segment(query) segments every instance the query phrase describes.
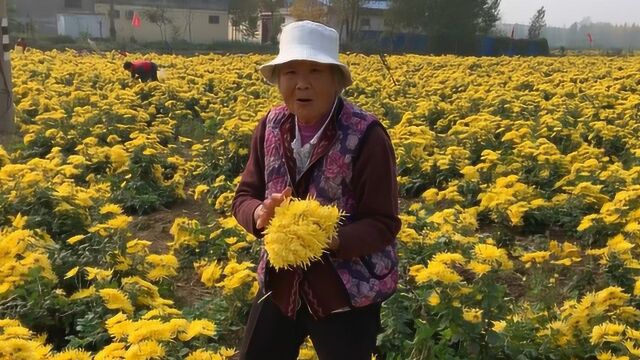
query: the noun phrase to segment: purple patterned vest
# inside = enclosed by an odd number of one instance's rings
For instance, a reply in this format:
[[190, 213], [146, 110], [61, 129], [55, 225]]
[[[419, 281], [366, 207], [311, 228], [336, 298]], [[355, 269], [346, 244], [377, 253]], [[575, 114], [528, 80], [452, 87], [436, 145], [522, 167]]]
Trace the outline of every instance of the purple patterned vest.
[[[378, 121], [375, 117], [345, 101], [334, 131], [335, 136], [322, 137], [334, 141], [327, 153], [316, 161], [320, 162], [315, 167], [309, 189], [309, 195], [315, 197], [321, 204], [334, 204], [348, 215], [345, 223], [357, 217], [354, 213], [356, 208], [355, 197], [350, 185], [353, 165], [353, 159], [358, 150], [367, 127]], [[395, 292], [398, 279], [396, 247], [395, 242], [382, 251], [363, 257], [350, 260], [339, 259], [331, 256], [332, 262], [348, 293], [352, 306], [360, 307], [385, 300]], [[291, 122], [290, 114], [284, 105], [271, 110], [267, 117], [264, 143], [265, 159], [266, 196], [283, 191], [290, 183], [290, 175], [286, 167], [284, 152], [290, 148], [281, 132], [282, 123], [287, 119]], [[263, 248], [258, 268], [258, 278], [261, 286], [264, 286], [264, 274], [267, 261], [266, 253]]]

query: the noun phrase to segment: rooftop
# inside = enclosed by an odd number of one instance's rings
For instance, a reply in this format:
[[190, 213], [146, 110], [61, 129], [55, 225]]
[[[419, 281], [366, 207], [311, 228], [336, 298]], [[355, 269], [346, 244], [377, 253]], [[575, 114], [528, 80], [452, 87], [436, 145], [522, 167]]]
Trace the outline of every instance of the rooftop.
[[[163, 7], [185, 9], [221, 10], [227, 11], [229, 7], [229, 0], [114, 0], [114, 5], [146, 6], [144, 7]], [[95, 0], [95, 3], [110, 4], [110, 0]]]
[[[389, 9], [391, 5], [391, 1], [389, 0], [368, 0], [363, 3], [363, 8], [374, 9], [384, 10]], [[324, 4], [328, 6], [331, 5], [331, 0], [316, 0], [319, 2]], [[294, 0], [286, 0], [286, 2], [287, 6], [291, 6]]]

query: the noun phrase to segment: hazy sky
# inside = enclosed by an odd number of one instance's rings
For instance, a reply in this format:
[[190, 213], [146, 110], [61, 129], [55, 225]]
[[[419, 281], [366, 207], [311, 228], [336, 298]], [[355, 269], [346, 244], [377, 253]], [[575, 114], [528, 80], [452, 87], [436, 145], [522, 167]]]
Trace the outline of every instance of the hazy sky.
[[502, 23], [513, 23], [528, 24], [535, 11], [543, 5], [546, 10], [546, 21], [548, 26], [569, 26], [574, 22], [579, 21], [586, 17], [590, 17], [593, 22], [609, 22], [617, 24], [632, 23], [640, 24], [640, 0], [502, 0], [501, 5]]

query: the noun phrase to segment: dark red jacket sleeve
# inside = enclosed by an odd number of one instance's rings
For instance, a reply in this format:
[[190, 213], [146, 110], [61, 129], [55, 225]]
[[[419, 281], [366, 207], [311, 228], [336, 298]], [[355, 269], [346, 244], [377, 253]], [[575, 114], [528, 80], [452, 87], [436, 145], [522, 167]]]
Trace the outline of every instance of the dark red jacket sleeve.
[[339, 248], [334, 254], [340, 258], [351, 259], [368, 255], [380, 251], [393, 242], [400, 229], [401, 222], [398, 216], [398, 188], [396, 174], [395, 154], [389, 136], [381, 125], [373, 125], [366, 132], [358, 155], [355, 160], [352, 178], [352, 185], [356, 198], [356, 211], [357, 217], [354, 222], [343, 226], [338, 230]]
[[250, 233], [257, 237], [262, 237], [262, 232], [256, 229], [253, 214], [256, 208], [261, 204], [264, 199], [265, 191], [264, 166], [264, 145], [266, 116], [259, 124], [254, 131], [252, 138], [248, 161], [243, 172], [232, 203], [232, 213], [240, 225]]

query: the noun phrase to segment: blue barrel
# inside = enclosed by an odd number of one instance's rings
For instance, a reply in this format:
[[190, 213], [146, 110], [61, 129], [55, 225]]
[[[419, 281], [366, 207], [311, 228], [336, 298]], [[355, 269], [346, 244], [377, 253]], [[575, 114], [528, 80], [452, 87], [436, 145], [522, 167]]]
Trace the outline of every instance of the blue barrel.
[[483, 37], [481, 41], [481, 45], [480, 54], [482, 56], [496, 56], [496, 51], [495, 47], [496, 43], [496, 39], [495, 38], [487, 37]]

